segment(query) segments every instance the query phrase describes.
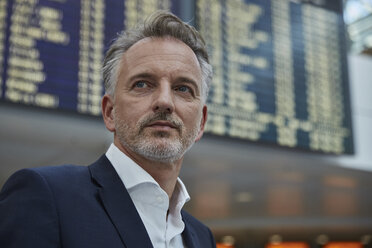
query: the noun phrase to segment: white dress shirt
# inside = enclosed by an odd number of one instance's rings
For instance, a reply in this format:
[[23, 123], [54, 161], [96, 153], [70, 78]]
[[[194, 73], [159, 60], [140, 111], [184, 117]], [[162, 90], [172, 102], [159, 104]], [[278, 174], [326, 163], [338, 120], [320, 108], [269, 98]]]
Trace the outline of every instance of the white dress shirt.
[[[118, 174], [126, 188], [142, 220], [153, 245], [156, 248], [181, 248], [185, 247], [183, 242], [182, 235], [185, 225], [182, 220], [181, 211], [182, 207], [190, 198], [188, 193], [182, 181], [178, 178], [173, 194], [170, 201], [167, 194], [153, 178], [153, 177], [116, 147], [113, 143], [106, 152], [106, 155]], [[167, 217], [168, 209], [169, 212]]]

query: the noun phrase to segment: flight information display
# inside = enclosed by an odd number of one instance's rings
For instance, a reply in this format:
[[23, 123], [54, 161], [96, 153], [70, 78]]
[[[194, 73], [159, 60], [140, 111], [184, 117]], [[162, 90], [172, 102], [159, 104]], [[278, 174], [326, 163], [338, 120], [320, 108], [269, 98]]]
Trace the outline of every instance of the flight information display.
[[353, 153], [344, 31], [341, 1], [321, 0], [294, 1], [286, 0], [198, 0], [192, 1], [158, 0], [0, 0], [0, 100], [46, 108], [69, 110], [90, 115], [100, 116], [100, 101], [104, 91], [101, 70], [104, 53], [118, 32], [137, 23], [158, 9], [167, 9], [180, 16], [187, 9], [196, 9], [190, 20], [206, 39], [214, 70], [214, 78], [208, 100], [209, 115], [206, 130], [211, 134], [242, 138], [254, 141], [262, 141], [292, 147], [298, 147], [316, 151], [336, 153]]
[[218, 134], [248, 139], [272, 142], [283, 146], [296, 147], [325, 152], [340, 153], [353, 153], [353, 147], [351, 129], [350, 102], [349, 98], [344, 27], [342, 16], [342, 2], [331, 0], [306, 0], [302, 1], [280, 0], [237, 0], [233, 1], [207, 0], [197, 0], [197, 27], [204, 36], [209, 47], [214, 69], [214, 79], [209, 98], [209, 116], [207, 131]]
[[38, 106], [48, 108], [56, 108], [72, 110], [87, 114], [100, 115], [100, 101], [104, 91], [102, 82], [101, 67], [105, 50], [117, 33], [125, 28], [133, 25], [158, 9], [169, 9], [171, 2], [162, 0], [143, 1], [137, 0], [118, 1], [92, 0], [18, 0], [8, 1], [0, 0], [0, 28], [1, 98], [8, 101]]

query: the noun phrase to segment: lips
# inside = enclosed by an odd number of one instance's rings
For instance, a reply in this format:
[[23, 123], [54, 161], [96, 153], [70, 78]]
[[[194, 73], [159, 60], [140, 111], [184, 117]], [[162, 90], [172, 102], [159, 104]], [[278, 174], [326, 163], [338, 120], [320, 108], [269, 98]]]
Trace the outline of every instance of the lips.
[[168, 129], [170, 128], [175, 129], [177, 128], [176, 125], [175, 125], [168, 121], [157, 121], [153, 122], [146, 126], [151, 127], [153, 127], [163, 129]]

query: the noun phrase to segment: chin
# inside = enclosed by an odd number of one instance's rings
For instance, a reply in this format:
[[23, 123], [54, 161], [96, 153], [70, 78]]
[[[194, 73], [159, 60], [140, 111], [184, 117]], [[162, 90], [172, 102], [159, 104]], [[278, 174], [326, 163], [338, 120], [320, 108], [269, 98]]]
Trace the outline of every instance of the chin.
[[163, 131], [155, 131], [157, 132], [153, 132], [151, 136], [155, 138], [170, 138], [171, 134], [169, 132]]

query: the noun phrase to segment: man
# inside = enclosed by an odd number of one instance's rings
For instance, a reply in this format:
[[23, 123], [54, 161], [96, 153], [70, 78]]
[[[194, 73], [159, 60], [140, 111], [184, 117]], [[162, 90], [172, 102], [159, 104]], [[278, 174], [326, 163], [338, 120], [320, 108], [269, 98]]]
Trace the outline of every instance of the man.
[[4, 186], [0, 196], [0, 248], [14, 247], [77, 247], [111, 247], [140, 247], [199, 247], [204, 248], [215, 247], [214, 239], [209, 229], [187, 213], [181, 209], [189, 197], [184, 185], [178, 177], [185, 152], [202, 137], [207, 115], [206, 99], [211, 75], [211, 68], [203, 39], [194, 29], [169, 13], [157, 12], [142, 25], [119, 36], [109, 49], [104, 62], [103, 71], [106, 93], [102, 100], [102, 114], [107, 129], [114, 133], [114, 141], [106, 153], [95, 163], [87, 167], [70, 165], [29, 169], [22, 170], [13, 175]]

